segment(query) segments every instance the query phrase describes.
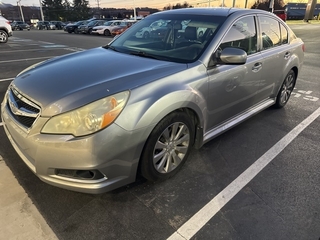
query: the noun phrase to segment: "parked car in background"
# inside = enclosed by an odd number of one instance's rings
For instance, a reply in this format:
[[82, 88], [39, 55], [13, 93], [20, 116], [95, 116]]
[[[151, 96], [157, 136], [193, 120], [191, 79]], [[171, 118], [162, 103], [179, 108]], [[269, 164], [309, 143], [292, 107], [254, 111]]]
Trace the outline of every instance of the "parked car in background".
[[[221, 8], [186, 8], [155, 13], [133, 25], [115, 39], [105, 46], [54, 58], [34, 65], [21, 72], [9, 85], [1, 105], [1, 116], [4, 130], [14, 148], [26, 164], [40, 179], [49, 184], [71, 190], [89, 193], [100, 193], [134, 182], [138, 173], [152, 181], [168, 179], [177, 173], [186, 161], [190, 152], [194, 148], [198, 149], [210, 140], [261, 111], [270, 107], [282, 108], [286, 105], [295, 86], [304, 58], [304, 42], [293, 33], [286, 23], [270, 12], [253, 9]], [[135, 37], [138, 31], [160, 20], [166, 21], [166, 35], [160, 39], [156, 38], [143, 39]], [[204, 31], [203, 36], [198, 38], [199, 27]], [[182, 23], [187, 23], [186, 28], [182, 29]], [[182, 30], [181, 35], [176, 33]]]
[[111, 36], [111, 33], [112, 29], [120, 25], [123, 20], [113, 20], [106, 22], [104, 25], [93, 27], [91, 34], [92, 34], [100, 35]]
[[146, 39], [150, 37], [151, 30], [152, 31], [154, 31], [162, 27], [166, 27], [167, 22], [162, 20], [159, 20], [159, 21], [152, 23], [150, 26], [146, 27], [145, 27], [141, 29], [136, 33], [136, 37], [139, 38], [146, 38]]
[[48, 21], [38, 21], [36, 24], [36, 29], [41, 30], [49, 30], [50, 28], [50, 22]]
[[49, 22], [49, 29], [47, 30], [56, 30], [57, 28], [55, 24], [51, 22]]
[[86, 24], [89, 22], [86, 20], [82, 20], [84, 21], [79, 21], [75, 23], [73, 23], [66, 25], [65, 30], [66, 31], [69, 33], [77, 33], [75, 34], [79, 33], [78, 31], [78, 27], [82, 25]]
[[12, 36], [12, 28], [9, 21], [5, 18], [1, 16], [0, 17], [0, 43], [5, 43], [7, 42], [9, 37]]
[[50, 21], [50, 28], [53, 29], [62, 30], [66, 24], [61, 21]]
[[285, 10], [274, 10], [273, 13], [281, 19], [286, 22], [287, 18], [287, 14]]
[[89, 34], [93, 33], [92, 32], [93, 27], [98, 26], [104, 25], [103, 24], [107, 21], [105, 20], [93, 20], [87, 23], [88, 24], [83, 24], [78, 27], [78, 33]]
[[13, 21], [11, 24], [12, 29], [13, 31], [16, 30], [28, 30], [29, 32], [30, 28], [30, 25], [22, 21]]
[[111, 35], [114, 36], [119, 35], [134, 24], [134, 23], [138, 22], [134, 20], [128, 20], [126, 21], [122, 21], [120, 25], [116, 27], [111, 30]]

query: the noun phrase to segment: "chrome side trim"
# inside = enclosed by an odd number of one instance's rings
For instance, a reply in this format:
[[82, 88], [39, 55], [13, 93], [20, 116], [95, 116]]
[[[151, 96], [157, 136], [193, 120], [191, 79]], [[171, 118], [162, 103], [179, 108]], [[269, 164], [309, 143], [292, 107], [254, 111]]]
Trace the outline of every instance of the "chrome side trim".
[[250, 117], [273, 105], [275, 103], [275, 99], [267, 99], [259, 104], [247, 110], [225, 122], [209, 131], [204, 134], [203, 140], [203, 144], [207, 142], [213, 138], [221, 134], [231, 128], [239, 124]]

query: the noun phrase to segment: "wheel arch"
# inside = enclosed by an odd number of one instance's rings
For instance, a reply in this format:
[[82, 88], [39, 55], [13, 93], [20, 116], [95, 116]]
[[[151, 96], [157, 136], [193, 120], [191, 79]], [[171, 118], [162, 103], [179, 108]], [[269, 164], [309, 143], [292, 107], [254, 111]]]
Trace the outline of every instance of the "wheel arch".
[[[204, 98], [198, 91], [190, 91], [190, 89], [185, 89], [168, 93], [154, 101], [153, 97], [139, 101], [137, 99], [127, 105], [124, 110], [124, 115], [120, 114], [119, 118], [116, 121], [117, 124], [128, 131], [135, 131], [138, 129], [141, 133], [141, 141], [148, 138], [155, 127], [160, 121], [173, 112], [182, 111], [188, 114], [192, 119], [195, 134], [194, 145], [195, 148], [201, 148], [203, 141], [203, 136], [204, 120], [206, 117], [206, 103]], [[130, 116], [130, 119], [129, 119], [121, 116]], [[135, 114], [128, 114], [133, 113]]]
[[8, 29], [4, 27], [0, 27], [0, 30], [2, 30], [6, 32], [8, 35]]
[[279, 92], [283, 83], [283, 82], [285, 79], [285, 78], [290, 71], [293, 70], [295, 74], [296, 82], [295, 80], [294, 87], [295, 87], [298, 75], [299, 69], [298, 71], [298, 67], [294, 65], [295, 66], [293, 66], [289, 68], [288, 69], [287, 73], [286, 71], [282, 78], [281, 83], [280, 81], [277, 85], [276, 91], [277, 89], [276, 93], [275, 91], [272, 97], [274, 97], [275, 98]]

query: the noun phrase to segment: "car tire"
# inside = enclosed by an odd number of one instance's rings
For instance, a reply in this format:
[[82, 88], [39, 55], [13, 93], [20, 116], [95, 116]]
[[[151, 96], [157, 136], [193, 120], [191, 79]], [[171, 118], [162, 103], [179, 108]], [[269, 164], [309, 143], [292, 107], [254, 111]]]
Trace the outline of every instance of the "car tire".
[[107, 36], [111, 36], [111, 32], [107, 29], [104, 31], [104, 35]]
[[167, 179], [176, 174], [180, 169], [188, 157], [194, 141], [194, 125], [191, 117], [184, 112], [173, 112], [160, 121], [153, 130], [146, 142], [141, 156], [140, 171], [143, 177], [151, 181], [162, 180]]
[[0, 29], [0, 43], [6, 43], [8, 40], [8, 35], [6, 31]]
[[89, 35], [93, 34], [92, 33], [92, 29], [89, 29], [88, 32]]
[[296, 80], [296, 75], [292, 68], [286, 76], [282, 84], [277, 96], [275, 106], [277, 108], [281, 108], [285, 106], [288, 101], [295, 86]]
[[70, 30], [66, 31], [70, 34], [72, 33], [72, 30]]
[[74, 30], [75, 35], [76, 34], [80, 33], [79, 32], [77, 28], [75, 29]]

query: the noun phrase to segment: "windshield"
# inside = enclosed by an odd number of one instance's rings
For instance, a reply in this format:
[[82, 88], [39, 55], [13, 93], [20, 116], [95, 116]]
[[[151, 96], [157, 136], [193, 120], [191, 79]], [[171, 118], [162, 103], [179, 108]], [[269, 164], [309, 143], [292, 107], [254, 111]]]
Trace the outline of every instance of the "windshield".
[[124, 53], [138, 55], [142, 57], [147, 57], [162, 60], [184, 63], [188, 63], [196, 61], [201, 55], [212, 39], [220, 26], [225, 19], [225, 17], [217, 16], [182, 14], [158, 14], [152, 15], [142, 20], [135, 24], [123, 33], [108, 46], [107, 48]]
[[128, 22], [121, 22], [119, 26], [123, 26], [121, 27], [126, 26], [130, 23]]
[[110, 21], [107, 21], [109, 22], [105, 22], [104, 25], [105, 26], [109, 26], [114, 22]]
[[92, 21], [88, 23], [88, 26], [92, 26], [96, 24], [98, 22], [96, 21]]

